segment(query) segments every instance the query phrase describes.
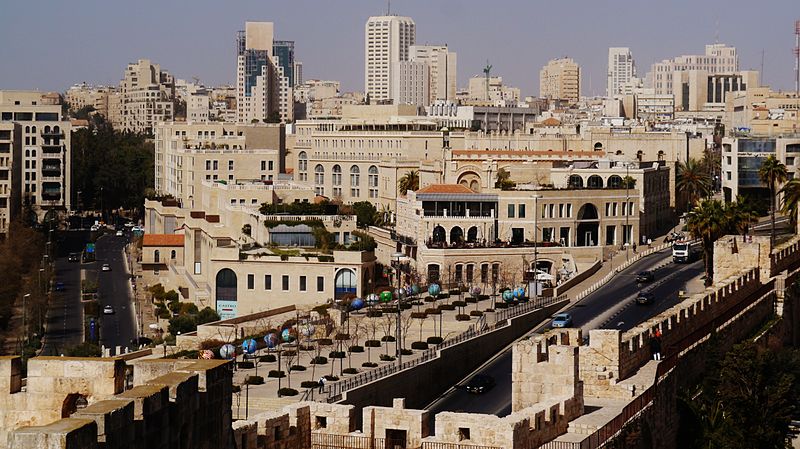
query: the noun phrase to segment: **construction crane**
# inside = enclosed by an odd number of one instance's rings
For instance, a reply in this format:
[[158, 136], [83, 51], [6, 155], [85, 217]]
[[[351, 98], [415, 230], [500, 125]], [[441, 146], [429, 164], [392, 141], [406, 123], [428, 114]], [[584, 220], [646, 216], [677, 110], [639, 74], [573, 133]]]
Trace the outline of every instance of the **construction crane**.
[[490, 79], [490, 75], [492, 67], [492, 65], [490, 65], [488, 59], [486, 65], [483, 71], [485, 75], [485, 88], [486, 100], [488, 101], [490, 98], [489, 93]]

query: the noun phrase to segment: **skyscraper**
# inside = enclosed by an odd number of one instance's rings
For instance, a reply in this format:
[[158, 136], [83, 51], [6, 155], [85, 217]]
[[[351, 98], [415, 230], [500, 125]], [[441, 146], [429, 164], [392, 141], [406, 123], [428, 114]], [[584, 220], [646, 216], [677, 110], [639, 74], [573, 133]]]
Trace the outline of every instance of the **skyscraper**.
[[431, 104], [437, 101], [454, 101], [457, 88], [457, 54], [449, 51], [447, 45], [414, 45], [409, 48], [410, 56], [410, 60], [414, 62], [425, 63], [428, 67], [428, 99], [426, 105]]
[[570, 58], [561, 58], [549, 61], [540, 71], [540, 97], [550, 99], [555, 99], [566, 100], [572, 103], [577, 103], [580, 96], [580, 67]]
[[273, 46], [273, 55], [277, 57], [280, 66], [283, 67], [284, 76], [288, 77], [288, 85], [292, 87], [297, 84], [295, 81], [294, 67], [295, 59], [295, 41], [274, 41]]
[[636, 75], [635, 63], [630, 49], [626, 47], [609, 47], [608, 58], [607, 89], [606, 96], [611, 97], [622, 93], [622, 86], [632, 80]]
[[655, 89], [655, 94], [673, 94], [673, 72], [698, 70], [705, 71], [711, 74], [725, 74], [737, 72], [739, 68], [739, 61], [735, 47], [731, 47], [724, 44], [716, 44], [705, 45], [705, 55], [684, 55], [654, 63], [646, 77], [646, 85]]
[[415, 23], [411, 18], [398, 16], [375, 16], [368, 19], [365, 28], [365, 95], [369, 95], [370, 101], [380, 101], [392, 99], [392, 75], [393, 65], [398, 62], [409, 61], [409, 47], [415, 44]]

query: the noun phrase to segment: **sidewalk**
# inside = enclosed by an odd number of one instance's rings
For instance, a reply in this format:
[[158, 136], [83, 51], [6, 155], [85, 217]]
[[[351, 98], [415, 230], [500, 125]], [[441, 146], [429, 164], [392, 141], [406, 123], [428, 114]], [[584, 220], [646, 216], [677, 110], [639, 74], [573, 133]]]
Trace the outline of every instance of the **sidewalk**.
[[150, 325], [158, 322], [150, 296], [142, 279], [141, 265], [138, 261], [141, 253], [132, 241], [125, 248], [125, 252], [128, 262], [129, 271], [133, 278], [131, 286], [135, 305], [137, 323], [143, 337], [153, 334], [149, 327]]

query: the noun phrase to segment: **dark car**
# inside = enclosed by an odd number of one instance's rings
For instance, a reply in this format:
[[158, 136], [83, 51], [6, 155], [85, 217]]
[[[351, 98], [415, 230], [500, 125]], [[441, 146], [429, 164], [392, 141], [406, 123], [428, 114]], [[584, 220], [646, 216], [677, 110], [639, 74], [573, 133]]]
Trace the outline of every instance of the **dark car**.
[[642, 305], [647, 305], [651, 304], [655, 302], [655, 297], [653, 293], [647, 292], [640, 292], [636, 299], [636, 303]]
[[483, 393], [495, 386], [495, 381], [493, 377], [486, 375], [482, 375], [480, 374], [475, 376], [467, 383], [466, 388], [467, 392], [478, 394]]
[[65, 284], [62, 282], [56, 282], [54, 288], [54, 290], [58, 292], [62, 292], [65, 291]]
[[68, 257], [68, 261], [71, 262], [78, 262], [80, 259], [80, 254], [75, 252], [71, 253], [69, 253]]
[[654, 279], [654, 273], [651, 271], [642, 271], [637, 275], [636, 279], [637, 283], [648, 283], [653, 281]]

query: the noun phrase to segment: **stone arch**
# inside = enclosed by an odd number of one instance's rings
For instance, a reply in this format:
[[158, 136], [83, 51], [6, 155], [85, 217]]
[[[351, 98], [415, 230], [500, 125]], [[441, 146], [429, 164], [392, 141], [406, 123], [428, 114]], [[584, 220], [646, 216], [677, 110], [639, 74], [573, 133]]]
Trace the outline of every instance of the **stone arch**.
[[79, 409], [87, 408], [88, 404], [87, 396], [79, 393], [72, 393], [67, 395], [62, 404], [61, 414], [61, 418], [68, 418]]
[[579, 189], [584, 187], [583, 177], [579, 176], [579, 175], [574, 174], [569, 176], [568, 183], [569, 188], [575, 188]]
[[433, 243], [444, 243], [446, 240], [446, 232], [445, 230], [442, 226], [438, 225], [433, 229], [432, 235], [432, 239]]
[[450, 244], [457, 244], [463, 242], [464, 238], [464, 234], [463, 229], [459, 226], [454, 226], [450, 231]]
[[217, 312], [223, 320], [236, 316], [236, 303], [238, 299], [238, 287], [237, 276], [235, 272], [228, 268], [224, 268], [217, 273], [215, 281], [216, 303]]
[[576, 230], [576, 246], [597, 246], [599, 243], [599, 216], [596, 206], [590, 203], [586, 203], [579, 208], [577, 219], [578, 224]]
[[603, 184], [603, 179], [598, 175], [592, 175], [588, 178], [587, 183], [587, 187], [591, 189], [598, 189], [603, 188], [604, 182]]
[[468, 229], [467, 234], [467, 242], [472, 243], [476, 242], [478, 238], [478, 228], [477, 226], [473, 226]]
[[601, 143], [603, 142], [596, 142], [593, 147], [594, 151], [603, 151], [604, 147], [605, 146]]
[[610, 188], [620, 188], [622, 185], [623, 179], [618, 175], [613, 175], [608, 178], [607, 183], [607, 187]]
[[479, 192], [481, 188], [481, 178], [479, 174], [475, 171], [465, 171], [459, 175], [458, 180], [458, 184], [463, 185], [469, 188], [474, 191]]

